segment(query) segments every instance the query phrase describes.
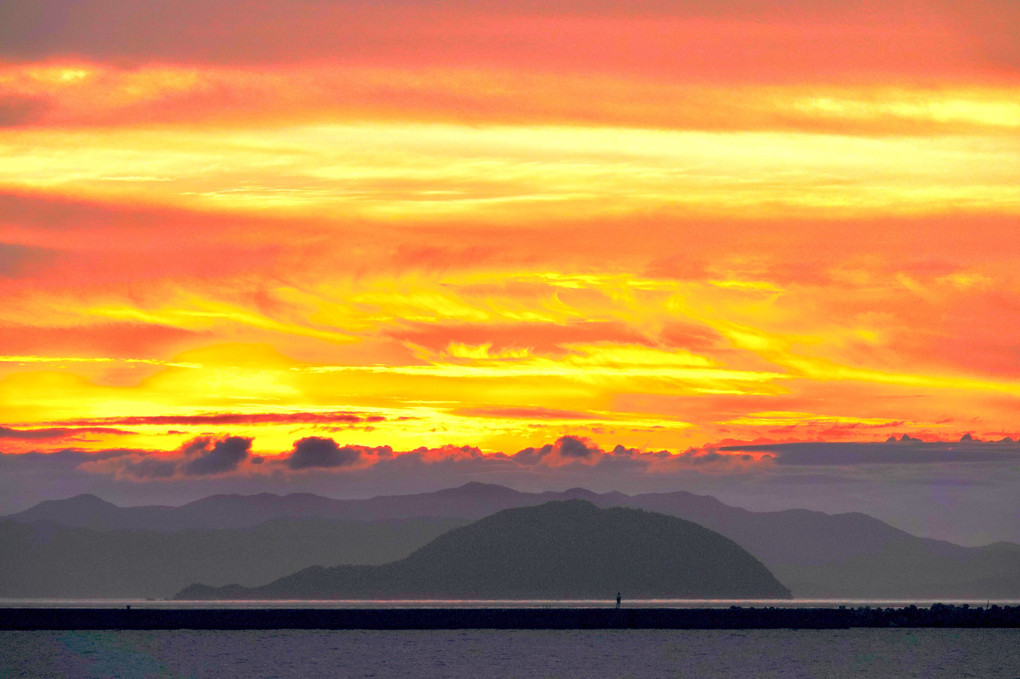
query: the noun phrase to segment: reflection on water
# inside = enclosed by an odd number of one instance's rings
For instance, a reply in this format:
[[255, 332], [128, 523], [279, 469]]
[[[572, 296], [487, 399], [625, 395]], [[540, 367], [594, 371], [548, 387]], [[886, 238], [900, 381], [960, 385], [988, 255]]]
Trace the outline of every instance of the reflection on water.
[[621, 679], [625, 677], [697, 677], [814, 678], [837, 679], [854, 677], [947, 679], [967, 676], [988, 679], [1011, 679], [1020, 676], [1020, 630], [887, 629], [857, 629], [849, 630], [586, 630], [322, 631], [317, 630], [209, 631], [0, 632], [0, 676], [43, 677], [253, 677], [314, 676], [410, 678], [463, 677], [478, 679], [581, 677], [588, 679]]
[[[187, 601], [140, 599], [0, 599], [0, 608], [123, 608], [129, 605], [134, 608], [205, 609], [215, 608], [234, 609], [298, 608], [307, 609], [444, 608], [593, 608], [616, 607], [615, 595], [613, 599], [597, 600], [250, 600], [224, 601]], [[928, 608], [937, 603], [956, 605], [968, 604], [973, 607], [989, 605], [1014, 606], [1020, 605], [1020, 600], [911, 600], [797, 599], [785, 600], [763, 599], [651, 599], [629, 600], [624, 597], [622, 606], [630, 608], [728, 608], [732, 606], [749, 607], [819, 608], [858, 607], [899, 608], [915, 605], [920, 608]]]

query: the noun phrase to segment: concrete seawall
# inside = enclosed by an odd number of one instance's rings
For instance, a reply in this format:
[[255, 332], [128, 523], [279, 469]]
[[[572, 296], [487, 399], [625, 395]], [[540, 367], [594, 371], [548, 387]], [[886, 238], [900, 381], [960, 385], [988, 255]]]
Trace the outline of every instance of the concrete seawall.
[[315, 629], [433, 630], [446, 629], [836, 629], [858, 627], [947, 627], [966, 628], [1005, 627], [1020, 628], [1020, 606], [977, 608], [937, 604], [929, 608], [755, 608], [703, 609], [664, 608], [626, 609], [585, 609], [573, 608], [511, 609], [446, 608], [428, 609], [154, 609], [0, 608], [0, 630], [158, 630], [191, 629], [216, 630]]

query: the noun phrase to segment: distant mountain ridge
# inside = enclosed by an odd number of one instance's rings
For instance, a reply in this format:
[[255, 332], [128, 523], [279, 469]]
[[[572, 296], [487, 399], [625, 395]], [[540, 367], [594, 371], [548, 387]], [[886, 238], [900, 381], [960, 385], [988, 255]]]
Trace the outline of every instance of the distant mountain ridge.
[[307, 493], [280, 495], [265, 493], [253, 495], [225, 494], [210, 496], [178, 507], [160, 506], [119, 507], [92, 495], [80, 495], [64, 500], [45, 501], [24, 511], [2, 518], [23, 523], [50, 521], [62, 525], [103, 530], [152, 530], [170, 532], [191, 529], [245, 528], [280, 518], [317, 518], [337, 520], [364, 521], [416, 518], [444, 518], [475, 519], [508, 508], [574, 496], [571, 491], [528, 494], [497, 485], [470, 483], [459, 487], [411, 495], [380, 496], [361, 500], [334, 499]]
[[51, 522], [30, 524], [0, 520], [0, 598], [164, 598], [193, 582], [261, 584], [315, 564], [380, 564], [398, 559], [443, 533], [467, 522], [455, 519], [414, 519], [372, 522], [331, 521], [324, 519], [275, 519], [256, 526], [238, 529], [189, 529], [173, 533], [138, 530], [97, 531], [93, 529], [61, 526]]
[[[1020, 544], [998, 543], [981, 547], [965, 547], [942, 541], [916, 537], [862, 513], [831, 514], [801, 509], [759, 513], [726, 505], [715, 498], [680, 491], [629, 496], [618, 492], [600, 494], [580, 488], [559, 492], [527, 493], [496, 485], [471, 483], [435, 492], [357, 500], [338, 500], [310, 494], [216, 495], [179, 507], [117, 507], [91, 495], [43, 503], [2, 520], [39, 526], [48, 523], [99, 530], [140, 530], [172, 533], [187, 530], [246, 530], [272, 520], [383, 521], [415, 518], [464, 521], [477, 519], [511, 507], [536, 505], [553, 500], [582, 498], [602, 507], [621, 506], [659, 512], [692, 521], [732, 539], [758, 558], [799, 597], [1020, 599]], [[380, 562], [360, 556], [357, 549], [335, 550], [346, 554], [345, 561], [305, 561], [305, 565]], [[405, 556], [425, 542], [406, 540], [394, 545], [393, 558]], [[307, 559], [317, 558], [314, 549], [301, 552]], [[242, 582], [256, 581], [240, 572], [236, 579]], [[0, 592], [5, 577], [0, 569]]]
[[560, 599], [611, 598], [617, 590], [635, 598], [790, 598], [790, 592], [752, 555], [732, 541], [695, 523], [653, 512], [618, 507], [602, 509], [584, 500], [567, 500], [504, 510], [443, 534], [404, 559], [380, 566], [312, 567], [258, 588], [190, 586], [177, 595], [177, 599], [389, 599], [393, 598], [486, 599]]

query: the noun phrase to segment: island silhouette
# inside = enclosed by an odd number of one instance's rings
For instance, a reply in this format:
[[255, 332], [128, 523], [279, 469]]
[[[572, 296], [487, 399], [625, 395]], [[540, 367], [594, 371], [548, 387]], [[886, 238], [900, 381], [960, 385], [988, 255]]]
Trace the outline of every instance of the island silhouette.
[[716, 598], [745, 599], [791, 598], [791, 593], [761, 562], [733, 541], [698, 524], [662, 514], [620, 507], [601, 509], [586, 500], [567, 500], [501, 511], [463, 527], [445, 533], [403, 559], [379, 566], [351, 565], [308, 568], [259, 587], [190, 585], [178, 593], [176, 599], [611, 599], [620, 591], [630, 598], [666, 598], [689, 599]]

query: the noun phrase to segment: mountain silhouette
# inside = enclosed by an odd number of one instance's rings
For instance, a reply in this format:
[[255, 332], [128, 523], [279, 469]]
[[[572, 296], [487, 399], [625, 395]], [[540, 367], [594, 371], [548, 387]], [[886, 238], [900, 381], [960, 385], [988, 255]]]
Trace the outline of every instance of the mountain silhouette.
[[469, 483], [462, 486], [425, 493], [406, 495], [381, 496], [360, 500], [334, 499], [308, 493], [280, 495], [265, 493], [251, 495], [229, 494], [214, 495], [179, 506], [158, 506], [119, 507], [92, 495], [81, 495], [63, 500], [44, 501], [26, 510], [2, 518], [21, 523], [53, 522], [60, 525], [101, 530], [142, 530], [170, 532], [192, 529], [220, 529], [253, 527], [274, 519], [289, 518], [364, 521], [422, 518], [477, 519], [504, 509], [571, 497], [570, 493], [524, 493], [495, 484]]
[[415, 519], [369, 522], [333, 521], [322, 519], [274, 519], [254, 527], [238, 529], [190, 529], [172, 533], [144, 530], [97, 530], [42, 522], [31, 524], [0, 520], [0, 598], [165, 598], [196, 580], [219, 585], [235, 582], [257, 585], [318, 563], [380, 564], [399, 559], [439, 535], [466, 522], [455, 519]]
[[790, 591], [776, 580], [764, 565], [731, 540], [694, 523], [661, 514], [625, 508], [600, 509], [586, 500], [569, 500], [501, 511], [471, 524], [447, 532], [404, 559], [380, 566], [312, 567], [257, 588], [189, 586], [175, 597], [181, 599], [239, 598], [352, 599], [390, 599], [395, 598], [540, 599], [607, 598], [620, 591], [633, 598], [790, 598]]
[[[32, 526], [30, 531], [19, 530], [17, 543], [0, 521], [0, 544], [12, 547], [0, 551], [0, 596], [129, 596], [138, 591], [155, 592], [148, 596], [168, 596], [190, 582], [256, 584], [314, 564], [376, 564], [405, 557], [444, 530], [506, 509], [576, 498], [588, 500], [601, 507], [622, 506], [666, 514], [697, 523], [728, 537], [755, 556], [799, 597], [864, 599], [915, 598], [1015, 599], [1020, 593], [1020, 544], [1004, 542], [980, 547], [966, 547], [943, 541], [917, 537], [862, 513], [829, 514], [801, 509], [757, 513], [725, 504], [715, 498], [682, 491], [628, 495], [619, 492], [596, 493], [579, 487], [560, 492], [527, 493], [492, 484], [472, 483], [431, 493], [383, 496], [362, 500], [340, 500], [309, 494], [216, 495], [181, 506], [118, 507], [91, 495], [45, 502], [4, 520]], [[405, 531], [392, 532], [385, 549], [366, 546], [381, 544], [374, 538], [367, 542], [347, 529], [323, 530], [315, 521], [358, 523], [412, 520], [424, 521], [421, 537]], [[167, 570], [135, 568], [135, 561], [150, 563], [145, 556], [170, 543], [151, 533], [204, 535], [216, 529], [216, 539], [193, 540], [159, 562], [176, 564], [168, 578], [161, 577]], [[269, 522], [280, 522], [273, 530], [274, 541], [255, 528]], [[91, 577], [75, 578], [71, 569], [53, 563], [74, 563]], [[88, 535], [58, 530], [48, 524], [89, 529]], [[87, 547], [92, 542], [102, 543], [102, 550]], [[190, 558], [173, 556], [183, 549]], [[308, 538], [322, 534], [322, 542]]]
[[873, 599], [919, 598], [924, 599], [1015, 599], [1020, 593], [1020, 544], [1001, 542], [979, 547], [965, 547], [946, 541], [917, 537], [860, 512], [833, 514], [801, 509], [767, 512], [754, 512], [725, 505], [714, 498], [681, 492], [639, 495], [632, 498], [631, 505], [682, 517], [728, 536], [757, 557], [799, 597]]

